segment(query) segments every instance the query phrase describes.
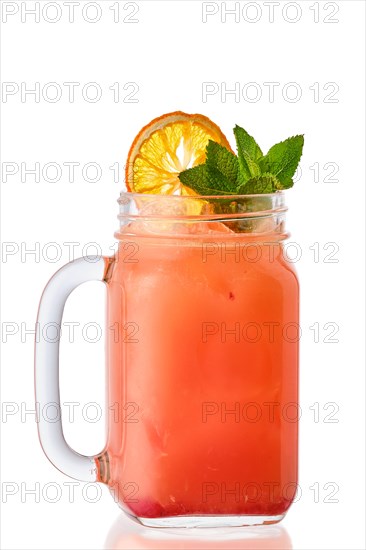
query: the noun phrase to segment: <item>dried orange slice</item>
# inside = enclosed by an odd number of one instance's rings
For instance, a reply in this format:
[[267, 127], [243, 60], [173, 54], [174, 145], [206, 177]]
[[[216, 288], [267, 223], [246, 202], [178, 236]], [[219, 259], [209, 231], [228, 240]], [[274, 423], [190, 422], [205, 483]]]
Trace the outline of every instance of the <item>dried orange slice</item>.
[[230, 145], [220, 128], [207, 117], [200, 114], [187, 114], [180, 111], [176, 111], [159, 117], [153, 120], [141, 130], [134, 140], [128, 155], [126, 167], [126, 182], [127, 190], [132, 192], [158, 194], [170, 194], [195, 195], [194, 191], [182, 185], [178, 177], [181, 171], [205, 162], [205, 151], [209, 140], [216, 141], [231, 151]]

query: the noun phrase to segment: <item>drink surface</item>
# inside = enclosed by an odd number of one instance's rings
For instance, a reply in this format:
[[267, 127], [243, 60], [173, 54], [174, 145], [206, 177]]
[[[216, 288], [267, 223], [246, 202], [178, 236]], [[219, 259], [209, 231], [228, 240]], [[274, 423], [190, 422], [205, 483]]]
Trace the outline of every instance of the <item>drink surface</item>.
[[157, 518], [181, 515], [284, 515], [294, 497], [297, 480], [297, 456], [298, 282], [292, 266], [284, 259], [281, 242], [270, 241], [253, 243], [250, 239], [227, 230], [223, 224], [197, 224], [179, 234], [147, 233], [136, 221], [119, 234], [119, 250], [109, 278], [108, 315], [109, 338], [108, 351], [109, 372], [108, 397], [110, 411], [108, 444], [108, 473], [103, 474], [120, 504], [129, 513], [138, 517]]

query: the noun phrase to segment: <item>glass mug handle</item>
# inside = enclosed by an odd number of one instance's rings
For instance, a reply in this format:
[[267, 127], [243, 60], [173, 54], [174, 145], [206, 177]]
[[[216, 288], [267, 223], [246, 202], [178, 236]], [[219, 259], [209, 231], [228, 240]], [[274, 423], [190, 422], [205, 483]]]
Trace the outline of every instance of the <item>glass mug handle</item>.
[[[41, 337], [35, 345], [35, 395], [36, 393], [38, 431], [41, 445], [46, 455], [52, 464], [62, 472], [71, 477], [83, 481], [98, 481], [97, 457], [81, 455], [69, 447], [64, 437], [62, 426], [59, 384], [59, 336], [55, 341], [51, 341]], [[107, 270], [111, 263], [111, 258], [86, 256], [75, 260], [65, 265], [55, 273], [46, 286], [42, 295], [36, 320], [42, 336], [42, 327], [51, 323], [61, 328], [63, 311], [66, 301], [71, 292], [82, 283], [92, 281], [99, 281], [106, 282]], [[57, 410], [57, 418], [51, 421], [44, 417], [42, 413], [44, 407], [53, 404]]]

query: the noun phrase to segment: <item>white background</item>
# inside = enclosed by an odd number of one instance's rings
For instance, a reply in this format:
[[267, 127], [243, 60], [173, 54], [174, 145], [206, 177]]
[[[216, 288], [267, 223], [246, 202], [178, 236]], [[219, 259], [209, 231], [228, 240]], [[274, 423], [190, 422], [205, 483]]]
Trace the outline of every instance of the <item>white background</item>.
[[[151, 1], [119, 2], [119, 22], [116, 2], [102, 1], [83, 9], [88, 2], [79, 0], [73, 24], [65, 2], [40, 3], [40, 22], [23, 10], [34, 8], [34, 2], [2, 2], [2, 78], [12, 95], [2, 95], [3, 133], [2, 236], [3, 242], [2, 351], [2, 545], [4, 549], [157, 548], [247, 548], [342, 549], [364, 549], [364, 293], [364, 97], [364, 60], [365, 2], [282, 2], [274, 7], [274, 21], [267, 2], [237, 2], [238, 15], [225, 15], [222, 3]], [[280, 527], [270, 530], [238, 530], [225, 535], [205, 533], [201, 542], [193, 542], [196, 535], [175, 534], [164, 544], [164, 532], [145, 531], [124, 518], [103, 485], [98, 492], [82, 483], [75, 486], [75, 498], [70, 500], [70, 480], [51, 466], [43, 454], [38, 441], [33, 406], [33, 335], [26, 332], [33, 328], [42, 289], [53, 272], [69, 260], [70, 243], [75, 243], [74, 256], [96, 252], [88, 243], [98, 243], [104, 254], [111, 254], [118, 220], [116, 199], [123, 184], [122, 170], [130, 143], [143, 124], [158, 115], [177, 109], [205, 114], [218, 123], [231, 141], [235, 122], [253, 134], [264, 150], [292, 134], [306, 134], [301, 178], [287, 194], [289, 239], [300, 247], [301, 257], [296, 263], [301, 283], [301, 399], [300, 476], [301, 498], [294, 504]], [[104, 419], [92, 423], [93, 409], [81, 410], [89, 402], [104, 403], [103, 340], [86, 343], [82, 330], [90, 321], [103, 325], [104, 295], [102, 285], [89, 283], [76, 291], [67, 304], [64, 320], [79, 322], [73, 346], [66, 335], [62, 344], [62, 401], [79, 401], [74, 423], [65, 414], [65, 432], [71, 445], [81, 453], [97, 453], [104, 444]], [[20, 93], [40, 83], [40, 99]], [[58, 164], [62, 173], [58, 182], [47, 181], [57, 176], [54, 168], [43, 169], [49, 162]], [[103, 96], [93, 103], [93, 90], [89, 83], [96, 82]], [[66, 82], [76, 82], [74, 103], [70, 101]], [[98, 182], [92, 167], [82, 171], [86, 163], [96, 163], [101, 171]], [[40, 162], [40, 181], [26, 171]], [[79, 162], [72, 182], [66, 163]], [[56, 89], [46, 85], [54, 81], [63, 95], [52, 103]], [[108, 88], [119, 82], [119, 98]], [[214, 94], [203, 97], [206, 82]], [[339, 327], [331, 342], [327, 342], [335, 324]], [[268, 82], [277, 83], [270, 99]], [[119, 162], [120, 176], [109, 168]], [[237, 86], [238, 96], [224, 92]], [[205, 9], [213, 13], [203, 22]], [[226, 2], [227, 9], [236, 7], [234, 2]], [[86, 339], [95, 337], [91, 328]], [[328, 180], [335, 164], [337, 172]]]

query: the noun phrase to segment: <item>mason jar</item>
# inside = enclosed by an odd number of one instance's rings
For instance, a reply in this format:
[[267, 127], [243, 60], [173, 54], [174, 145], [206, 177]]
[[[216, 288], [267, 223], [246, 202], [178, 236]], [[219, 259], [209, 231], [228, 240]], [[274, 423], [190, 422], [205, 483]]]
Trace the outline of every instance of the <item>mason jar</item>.
[[[287, 258], [284, 250], [286, 205], [283, 191], [267, 195], [220, 196], [183, 196], [122, 193], [119, 200], [118, 250], [114, 257], [82, 258], [68, 264], [56, 273], [46, 287], [40, 303], [38, 323], [61, 323], [64, 304], [71, 291], [81, 283], [91, 280], [102, 280], [107, 288], [107, 440], [104, 450], [95, 457], [82, 456], [69, 447], [63, 437], [61, 420], [51, 423], [39, 417], [39, 434], [45, 453], [60, 470], [77, 479], [102, 482], [110, 487], [113, 497], [126, 513], [146, 526], [161, 527], [226, 526], [258, 525], [278, 522], [284, 517], [295, 496], [297, 485], [298, 447], [298, 393], [299, 285], [293, 265]], [[59, 401], [58, 374], [58, 343], [42, 340], [36, 344], [36, 399], [41, 404]]]

